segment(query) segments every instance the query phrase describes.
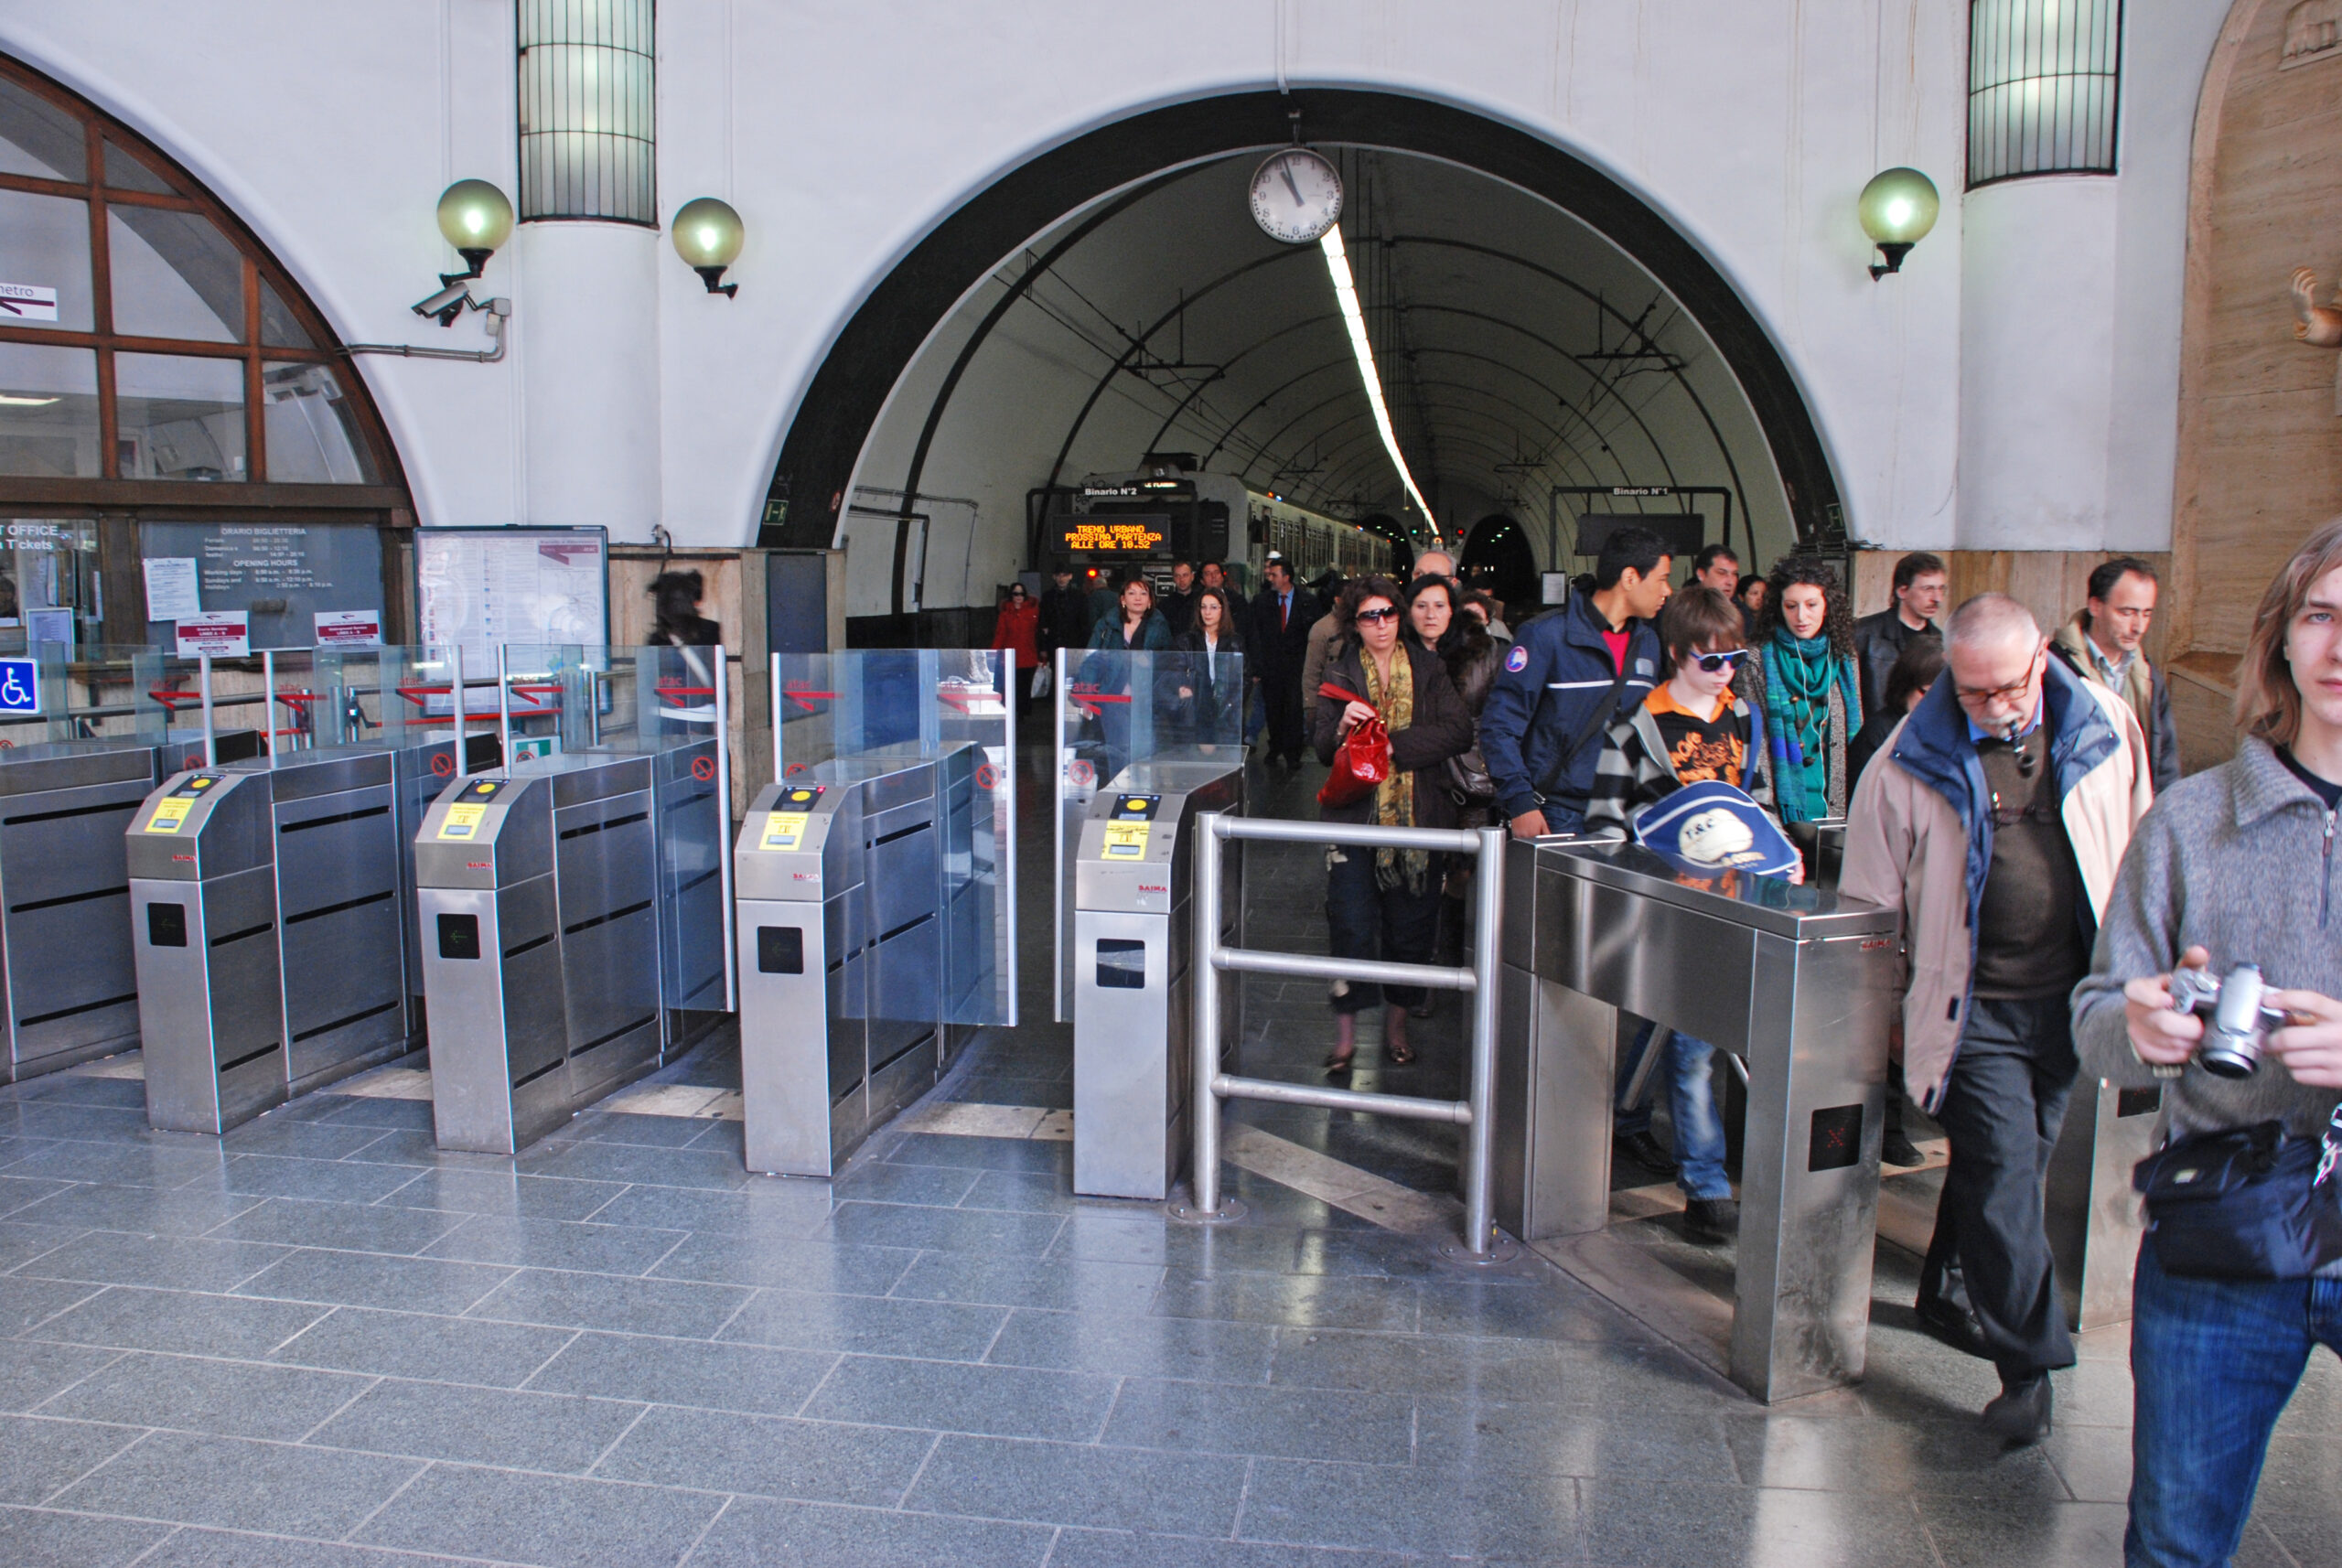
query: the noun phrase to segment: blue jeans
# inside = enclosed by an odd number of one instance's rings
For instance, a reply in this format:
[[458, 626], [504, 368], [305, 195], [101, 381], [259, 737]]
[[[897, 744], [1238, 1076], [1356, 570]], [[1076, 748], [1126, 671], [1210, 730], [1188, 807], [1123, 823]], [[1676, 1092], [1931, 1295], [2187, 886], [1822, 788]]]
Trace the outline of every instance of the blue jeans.
[[[1691, 1199], [1727, 1198], [1732, 1195], [1724, 1167], [1727, 1139], [1714, 1101], [1712, 1074], [1713, 1046], [1678, 1031], [1671, 1033], [1663, 1067], [1668, 1085], [1679, 1185]], [[1643, 1022], [1630, 1051], [1622, 1054], [1617, 1069], [1617, 1132], [1621, 1134], [1649, 1131], [1652, 1120], [1651, 1099], [1648, 1090], [1642, 1105], [1629, 1110], [1623, 1107], [1624, 1092], [1655, 1031], [1654, 1024]]]
[[2131, 1348], [2134, 1384], [2133, 1471], [2124, 1552], [2127, 1568], [2218, 1568], [2237, 1551], [2251, 1509], [2272, 1427], [2294, 1391], [2317, 1343], [2342, 1356], [2342, 1280], [2238, 1281], [2183, 1278], [2166, 1274], [2154, 1263], [2152, 1240], [2142, 1246], [2135, 1273]]

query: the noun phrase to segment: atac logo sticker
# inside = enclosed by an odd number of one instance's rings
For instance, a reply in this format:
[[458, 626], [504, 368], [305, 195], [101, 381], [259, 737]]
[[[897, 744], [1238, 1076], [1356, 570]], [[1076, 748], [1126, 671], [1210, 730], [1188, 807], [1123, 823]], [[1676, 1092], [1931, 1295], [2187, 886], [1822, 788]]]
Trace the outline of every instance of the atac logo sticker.
[[1525, 669], [1529, 656], [1525, 647], [1516, 643], [1506, 655], [1505, 668], [1511, 672], [1519, 672]]
[[1675, 846], [1681, 858], [1701, 868], [1722, 868], [1749, 865], [1765, 858], [1754, 849], [1754, 834], [1747, 825], [1729, 811], [1719, 809], [1697, 813], [1681, 824]]

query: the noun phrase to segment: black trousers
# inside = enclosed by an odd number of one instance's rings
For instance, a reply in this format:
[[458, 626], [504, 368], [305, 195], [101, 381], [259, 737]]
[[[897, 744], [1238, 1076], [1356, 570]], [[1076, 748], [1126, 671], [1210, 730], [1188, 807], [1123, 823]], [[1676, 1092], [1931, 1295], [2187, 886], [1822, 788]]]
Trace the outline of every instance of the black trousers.
[[2068, 996], [2062, 993], [2048, 998], [2021, 1000], [1973, 999], [1938, 1121], [1944, 1126], [1951, 1151], [1934, 1235], [1921, 1275], [1922, 1298], [1947, 1294], [1946, 1274], [1956, 1266], [1993, 1359], [2007, 1381], [2075, 1362], [2076, 1356], [2057, 1291], [2043, 1214], [2047, 1168], [2078, 1073]]
[[[1417, 963], [1431, 963], [1435, 944], [1444, 856], [1434, 854], [1419, 894], [1403, 886], [1382, 889], [1376, 885], [1374, 850], [1344, 845], [1328, 850], [1327, 904], [1330, 954], [1336, 957]], [[1423, 1000], [1424, 989], [1345, 980], [1330, 996], [1330, 1004], [1337, 1013], [1356, 1013], [1386, 999], [1392, 1006], [1410, 1007]]]
[[1305, 748], [1305, 705], [1299, 688], [1299, 671], [1271, 670], [1262, 680], [1269, 751], [1275, 755], [1295, 758]]

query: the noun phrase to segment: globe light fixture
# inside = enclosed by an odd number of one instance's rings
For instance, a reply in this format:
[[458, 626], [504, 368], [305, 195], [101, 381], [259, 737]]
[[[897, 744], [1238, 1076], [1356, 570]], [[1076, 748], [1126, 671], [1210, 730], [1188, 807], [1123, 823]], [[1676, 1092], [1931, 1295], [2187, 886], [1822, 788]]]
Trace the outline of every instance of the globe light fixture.
[[737, 212], [726, 203], [714, 198], [699, 198], [686, 203], [674, 214], [671, 225], [671, 241], [679, 255], [700, 275], [709, 294], [720, 294], [728, 298], [736, 296], [739, 285], [721, 282], [725, 271], [737, 258], [745, 240], [745, 228]]
[[1940, 211], [1940, 199], [1935, 185], [1922, 172], [1907, 167], [1895, 167], [1876, 175], [1864, 188], [1857, 206], [1861, 225], [1885, 260], [1868, 268], [1875, 281], [1899, 269], [1904, 259], [1918, 242], [1930, 231]]
[[515, 216], [510, 203], [498, 188], [483, 179], [467, 178], [451, 185], [442, 195], [437, 205], [437, 223], [444, 237], [466, 262], [468, 272], [442, 275], [443, 287], [463, 279], [480, 277], [487, 259], [510, 236]]

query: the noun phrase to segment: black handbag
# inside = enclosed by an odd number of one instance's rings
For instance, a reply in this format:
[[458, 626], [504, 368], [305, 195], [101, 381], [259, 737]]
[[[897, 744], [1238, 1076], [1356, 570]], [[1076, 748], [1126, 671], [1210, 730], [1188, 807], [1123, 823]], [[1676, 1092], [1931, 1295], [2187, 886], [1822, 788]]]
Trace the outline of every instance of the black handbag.
[[2148, 1241], [2162, 1270], [2175, 1276], [2223, 1279], [2286, 1280], [2306, 1278], [2342, 1258], [2342, 1208], [2334, 1174], [2342, 1148], [2342, 1107], [2322, 1138], [2290, 1137], [2277, 1120], [2183, 1139], [2138, 1164], [2133, 1184], [2144, 1198]]

